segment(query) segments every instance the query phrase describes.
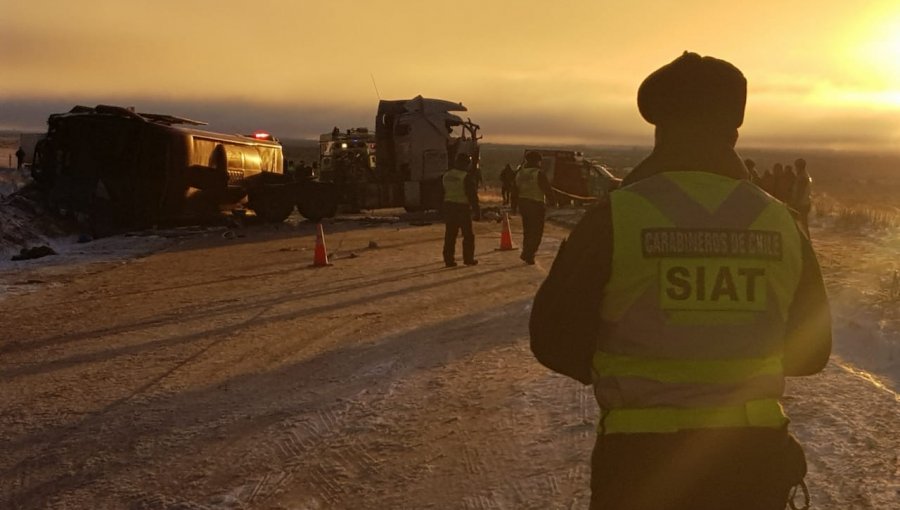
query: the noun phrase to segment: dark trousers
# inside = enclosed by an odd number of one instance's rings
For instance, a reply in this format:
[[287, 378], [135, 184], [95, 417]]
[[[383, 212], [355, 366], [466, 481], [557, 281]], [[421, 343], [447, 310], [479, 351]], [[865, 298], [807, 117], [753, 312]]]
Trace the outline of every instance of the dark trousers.
[[544, 228], [545, 214], [545, 206], [542, 202], [538, 202], [533, 200], [520, 198], [518, 202], [518, 208], [522, 219], [523, 227], [522, 260], [533, 261], [535, 255], [541, 242]]
[[444, 202], [443, 207], [443, 214], [445, 221], [445, 234], [443, 252], [444, 263], [449, 263], [455, 261], [455, 249], [457, 234], [460, 229], [462, 232], [462, 241], [463, 261], [470, 262], [474, 260], [474, 251], [475, 247], [472, 223], [472, 213], [469, 205], [450, 202]]
[[614, 434], [598, 436], [592, 457], [591, 510], [784, 510], [790, 489], [801, 481], [807, 469], [801, 447], [785, 429], [755, 429], [727, 429], [681, 432], [669, 434]]
[[502, 199], [504, 205], [509, 205], [511, 200], [512, 190], [511, 186], [503, 185], [501, 188]]

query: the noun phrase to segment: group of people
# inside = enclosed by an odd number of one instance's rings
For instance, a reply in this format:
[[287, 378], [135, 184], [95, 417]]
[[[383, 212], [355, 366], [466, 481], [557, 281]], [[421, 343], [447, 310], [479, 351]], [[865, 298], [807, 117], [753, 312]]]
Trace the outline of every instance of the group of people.
[[793, 166], [775, 163], [771, 169], [767, 169], [761, 174], [757, 171], [755, 162], [751, 159], [743, 160], [749, 173], [750, 180], [771, 195], [788, 205], [799, 215], [799, 219], [806, 228], [808, 221], [808, 216], [812, 208], [811, 187], [812, 179], [807, 171], [805, 159], [800, 158], [795, 160]]
[[[474, 235], [472, 225], [473, 216], [479, 216], [480, 209], [477, 196], [478, 174], [473, 168], [471, 156], [460, 152], [456, 157], [454, 166], [444, 174], [442, 181], [444, 197], [443, 202], [443, 214], [445, 221], [445, 236], [443, 250], [443, 258], [446, 267], [456, 267], [455, 247], [458, 234], [462, 231], [463, 264], [468, 265], [475, 265], [479, 262], [474, 257]], [[520, 256], [521, 260], [529, 265], [535, 264], [535, 255], [542, 240], [545, 217], [545, 198], [551, 194], [550, 184], [541, 166], [542, 156], [538, 151], [528, 151], [525, 156], [525, 163], [514, 175], [518, 211], [522, 218], [523, 232], [522, 250]], [[509, 204], [509, 197], [505, 196], [504, 203]]]

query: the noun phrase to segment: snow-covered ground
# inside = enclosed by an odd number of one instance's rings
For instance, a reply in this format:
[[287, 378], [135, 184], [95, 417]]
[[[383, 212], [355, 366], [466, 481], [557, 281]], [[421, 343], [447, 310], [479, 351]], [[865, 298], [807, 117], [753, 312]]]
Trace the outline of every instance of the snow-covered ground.
[[[811, 218], [811, 234], [828, 288], [832, 308], [835, 344], [833, 353], [849, 368], [892, 391], [900, 390], [900, 287], [900, 230], [873, 227], [849, 231], [838, 227], [832, 214]], [[0, 283], [0, 300], [36, 289], [44, 280], [43, 276], [97, 271], [111, 264], [123, 263], [172, 245], [174, 239], [189, 237], [228, 236], [234, 233], [223, 227], [186, 227], [108, 237], [78, 244], [75, 233], [67, 233], [55, 222], [45, 219], [35, 221], [34, 214], [8, 205], [8, 196], [29, 182], [28, 177], [13, 170], [0, 171], [0, 194], [7, 193], [6, 204], [0, 197], [0, 233], [8, 234], [0, 242], [0, 275], [7, 275]], [[9, 243], [10, 232], [30, 241], [24, 245], [49, 245], [58, 255], [26, 261], [11, 261], [10, 257], [18, 252], [21, 244]], [[581, 210], [563, 209], [550, 212], [550, 217], [559, 224], [573, 226], [581, 216]], [[287, 222], [287, 228], [295, 228], [302, 219], [295, 213]], [[13, 279], [8, 276], [20, 272], [31, 275], [25, 279]]]
[[[479, 267], [445, 271], [440, 264], [441, 225], [415, 226], [344, 219], [329, 226], [329, 246], [338, 263], [333, 268], [307, 272], [315, 229], [295, 215], [279, 230], [263, 225], [240, 229], [186, 227], [111, 237], [80, 245], [73, 234], [43, 236], [59, 255], [18, 262], [0, 258], [0, 307], [11, 339], [1, 338], [0, 435], [11, 447], [0, 454], [0, 482], [23, 508], [79, 507], [82, 502], [133, 503], [135, 508], [352, 508], [361, 500], [391, 508], [584, 508], [588, 495], [588, 461], [596, 412], [589, 389], [539, 367], [526, 348], [529, 303], [566, 230], [548, 226], [537, 267], [521, 267], [514, 253], [494, 252], [497, 224], [477, 223]], [[811, 232], [831, 297], [835, 340], [834, 357], [822, 375], [789, 380], [785, 400], [794, 432], [806, 447], [814, 509], [900, 509], [900, 467], [898, 463], [900, 304], [892, 290], [900, 234], [889, 228], [842, 229], [827, 214], [814, 220]], [[566, 209], [551, 213], [559, 223], [573, 224], [580, 213]], [[514, 218], [514, 238], [522, 232]]]
[[900, 230], [868, 228], [852, 231], [843, 230], [833, 225], [833, 218], [825, 217], [812, 222], [812, 237], [828, 288], [833, 317], [834, 337], [834, 354], [849, 366], [862, 371], [880, 384], [895, 391], [900, 390], [900, 291], [898, 278], [900, 269]]

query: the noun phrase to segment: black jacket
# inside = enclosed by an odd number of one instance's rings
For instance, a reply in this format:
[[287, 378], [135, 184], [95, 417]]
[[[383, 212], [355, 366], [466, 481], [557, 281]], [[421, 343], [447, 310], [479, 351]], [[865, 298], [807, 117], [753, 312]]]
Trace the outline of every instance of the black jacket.
[[[548, 275], [535, 297], [530, 321], [531, 349], [537, 359], [548, 368], [586, 384], [591, 384], [591, 361], [601, 330], [600, 308], [604, 289], [610, 277], [612, 250], [612, 225], [610, 204], [606, 202], [588, 211], [561, 246]], [[827, 362], [831, 349], [831, 317], [820, 269], [808, 237], [798, 227], [803, 243], [803, 267], [798, 287], [789, 311], [784, 348], [784, 369], [787, 376], [811, 375], [821, 370]], [[710, 157], [708, 166], [701, 162], [690, 165], [671, 164], [679, 157], [670, 157], [663, 151], [656, 151], [629, 174], [623, 185], [666, 171], [687, 170], [711, 171], [734, 178], [746, 178], [747, 174], [740, 160], [733, 151], [724, 151], [719, 157]]]

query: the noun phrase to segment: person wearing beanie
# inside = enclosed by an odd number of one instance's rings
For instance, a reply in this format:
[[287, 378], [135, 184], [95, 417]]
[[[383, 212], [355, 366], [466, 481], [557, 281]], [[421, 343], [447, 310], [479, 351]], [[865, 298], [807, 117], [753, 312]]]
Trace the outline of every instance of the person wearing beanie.
[[457, 234], [461, 229], [462, 235], [463, 261], [466, 266], [476, 265], [478, 261], [474, 258], [475, 242], [472, 220], [473, 211], [478, 207], [477, 186], [476, 176], [470, 169], [473, 160], [468, 154], [460, 153], [456, 155], [454, 167], [445, 172], [442, 179], [443, 193], [443, 207], [442, 211], [445, 222], [445, 235], [443, 249], [443, 258], [446, 267], [454, 267], [458, 265], [455, 260], [455, 249]]
[[831, 351], [830, 313], [820, 270], [808, 238], [797, 225], [787, 207], [749, 182], [746, 166], [734, 149], [744, 117], [747, 83], [741, 71], [726, 61], [687, 52], [648, 76], [638, 89], [638, 110], [655, 128], [654, 151], [626, 176], [621, 187], [583, 217], [560, 247], [550, 272], [535, 296], [529, 326], [532, 353], [543, 366], [593, 387], [600, 411], [592, 460], [591, 509], [640, 510], [783, 510], [792, 490], [806, 492], [803, 449], [788, 431], [788, 421], [780, 404], [786, 376], [814, 375], [825, 367]]

